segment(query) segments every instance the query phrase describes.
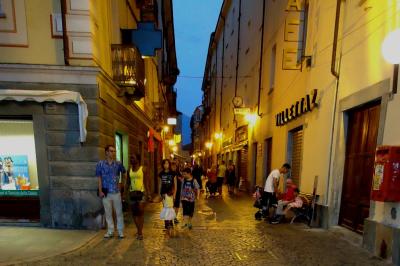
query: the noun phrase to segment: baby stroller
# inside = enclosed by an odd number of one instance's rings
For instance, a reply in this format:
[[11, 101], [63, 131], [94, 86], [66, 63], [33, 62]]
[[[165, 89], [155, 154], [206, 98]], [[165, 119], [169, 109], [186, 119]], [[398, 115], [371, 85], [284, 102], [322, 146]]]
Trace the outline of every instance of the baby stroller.
[[215, 197], [218, 189], [217, 182], [212, 183], [209, 181], [207, 181], [206, 184], [206, 198], [213, 197]]
[[253, 205], [256, 208], [258, 208], [258, 210], [254, 215], [256, 220], [263, 220], [261, 219], [267, 217], [267, 209], [265, 205], [264, 207], [262, 196], [263, 192], [263, 188], [259, 186], [257, 186], [255, 187], [255, 191], [253, 194], [254, 199], [255, 197], [255, 201]]

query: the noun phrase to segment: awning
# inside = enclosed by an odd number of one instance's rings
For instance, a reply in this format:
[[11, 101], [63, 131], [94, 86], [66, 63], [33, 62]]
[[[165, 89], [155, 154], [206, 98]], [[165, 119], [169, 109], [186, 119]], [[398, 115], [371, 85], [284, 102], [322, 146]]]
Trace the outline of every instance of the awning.
[[87, 106], [81, 95], [77, 92], [64, 90], [50, 91], [26, 90], [22, 90], [0, 89], [0, 101], [5, 100], [25, 101], [46, 102], [55, 102], [60, 103], [69, 102], [76, 103], [78, 106], [79, 128], [80, 132], [80, 142], [85, 142], [87, 133], [86, 128], [86, 124], [88, 115], [88, 111]]

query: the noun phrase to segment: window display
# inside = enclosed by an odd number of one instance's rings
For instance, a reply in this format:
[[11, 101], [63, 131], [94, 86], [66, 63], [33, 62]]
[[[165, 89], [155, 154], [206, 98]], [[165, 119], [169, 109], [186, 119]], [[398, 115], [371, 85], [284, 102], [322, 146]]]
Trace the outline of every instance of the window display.
[[0, 119], [0, 196], [11, 196], [37, 195], [39, 188], [36, 161], [36, 154], [33, 130], [33, 122], [30, 120], [8, 120]]

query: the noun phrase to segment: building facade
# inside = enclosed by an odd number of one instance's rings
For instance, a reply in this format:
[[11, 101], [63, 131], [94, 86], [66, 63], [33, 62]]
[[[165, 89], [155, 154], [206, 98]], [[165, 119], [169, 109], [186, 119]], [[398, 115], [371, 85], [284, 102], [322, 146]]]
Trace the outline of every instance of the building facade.
[[283, 1], [265, 0], [250, 1], [232, 0], [223, 3], [215, 31], [211, 36], [203, 84], [204, 121], [202, 150], [206, 150], [205, 143], [212, 142], [210, 158], [214, 164], [221, 160], [233, 160], [237, 166], [237, 174], [248, 189], [255, 185], [263, 185], [270, 169], [279, 168], [285, 161], [292, 165], [290, 176], [303, 192], [312, 193], [315, 188], [318, 195], [316, 223], [326, 228], [337, 224], [364, 235], [364, 246], [379, 256], [382, 246], [387, 245], [390, 258], [398, 265], [399, 261], [397, 234], [400, 223], [396, 214], [400, 206], [397, 202], [379, 202], [371, 199], [371, 188], [374, 171], [374, 159], [376, 147], [380, 145], [400, 145], [400, 128], [394, 118], [400, 114], [400, 99], [396, 91], [398, 70], [384, 60], [380, 49], [386, 35], [400, 26], [399, 1], [349, 1], [287, 0]]
[[[55, 0], [37, 1], [7, 0], [1, 2], [0, 33], [0, 155], [2, 165], [1, 176], [0, 204], [2, 210], [0, 219], [5, 222], [35, 222], [47, 227], [74, 228], [100, 228], [102, 205], [96, 194], [98, 181], [95, 175], [95, 168], [97, 161], [104, 158], [104, 147], [110, 144], [116, 146], [117, 158], [128, 168], [130, 154], [140, 154], [150, 174], [151, 192], [158, 192], [157, 174], [164, 147], [161, 131], [167, 117], [176, 115], [176, 94], [173, 88], [178, 72], [175, 51], [172, 6], [172, 1], [123, 1]], [[151, 32], [154, 38], [150, 40], [142, 35], [143, 31]]]

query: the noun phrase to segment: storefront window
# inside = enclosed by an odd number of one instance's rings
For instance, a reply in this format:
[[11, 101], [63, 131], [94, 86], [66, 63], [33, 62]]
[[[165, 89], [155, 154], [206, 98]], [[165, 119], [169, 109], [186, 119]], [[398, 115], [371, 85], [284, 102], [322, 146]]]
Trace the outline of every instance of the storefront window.
[[37, 195], [39, 190], [38, 176], [37, 172], [36, 151], [35, 146], [32, 120], [10, 120], [0, 119], [0, 196], [8, 195], [12, 195], [16, 196], [21, 195]]

